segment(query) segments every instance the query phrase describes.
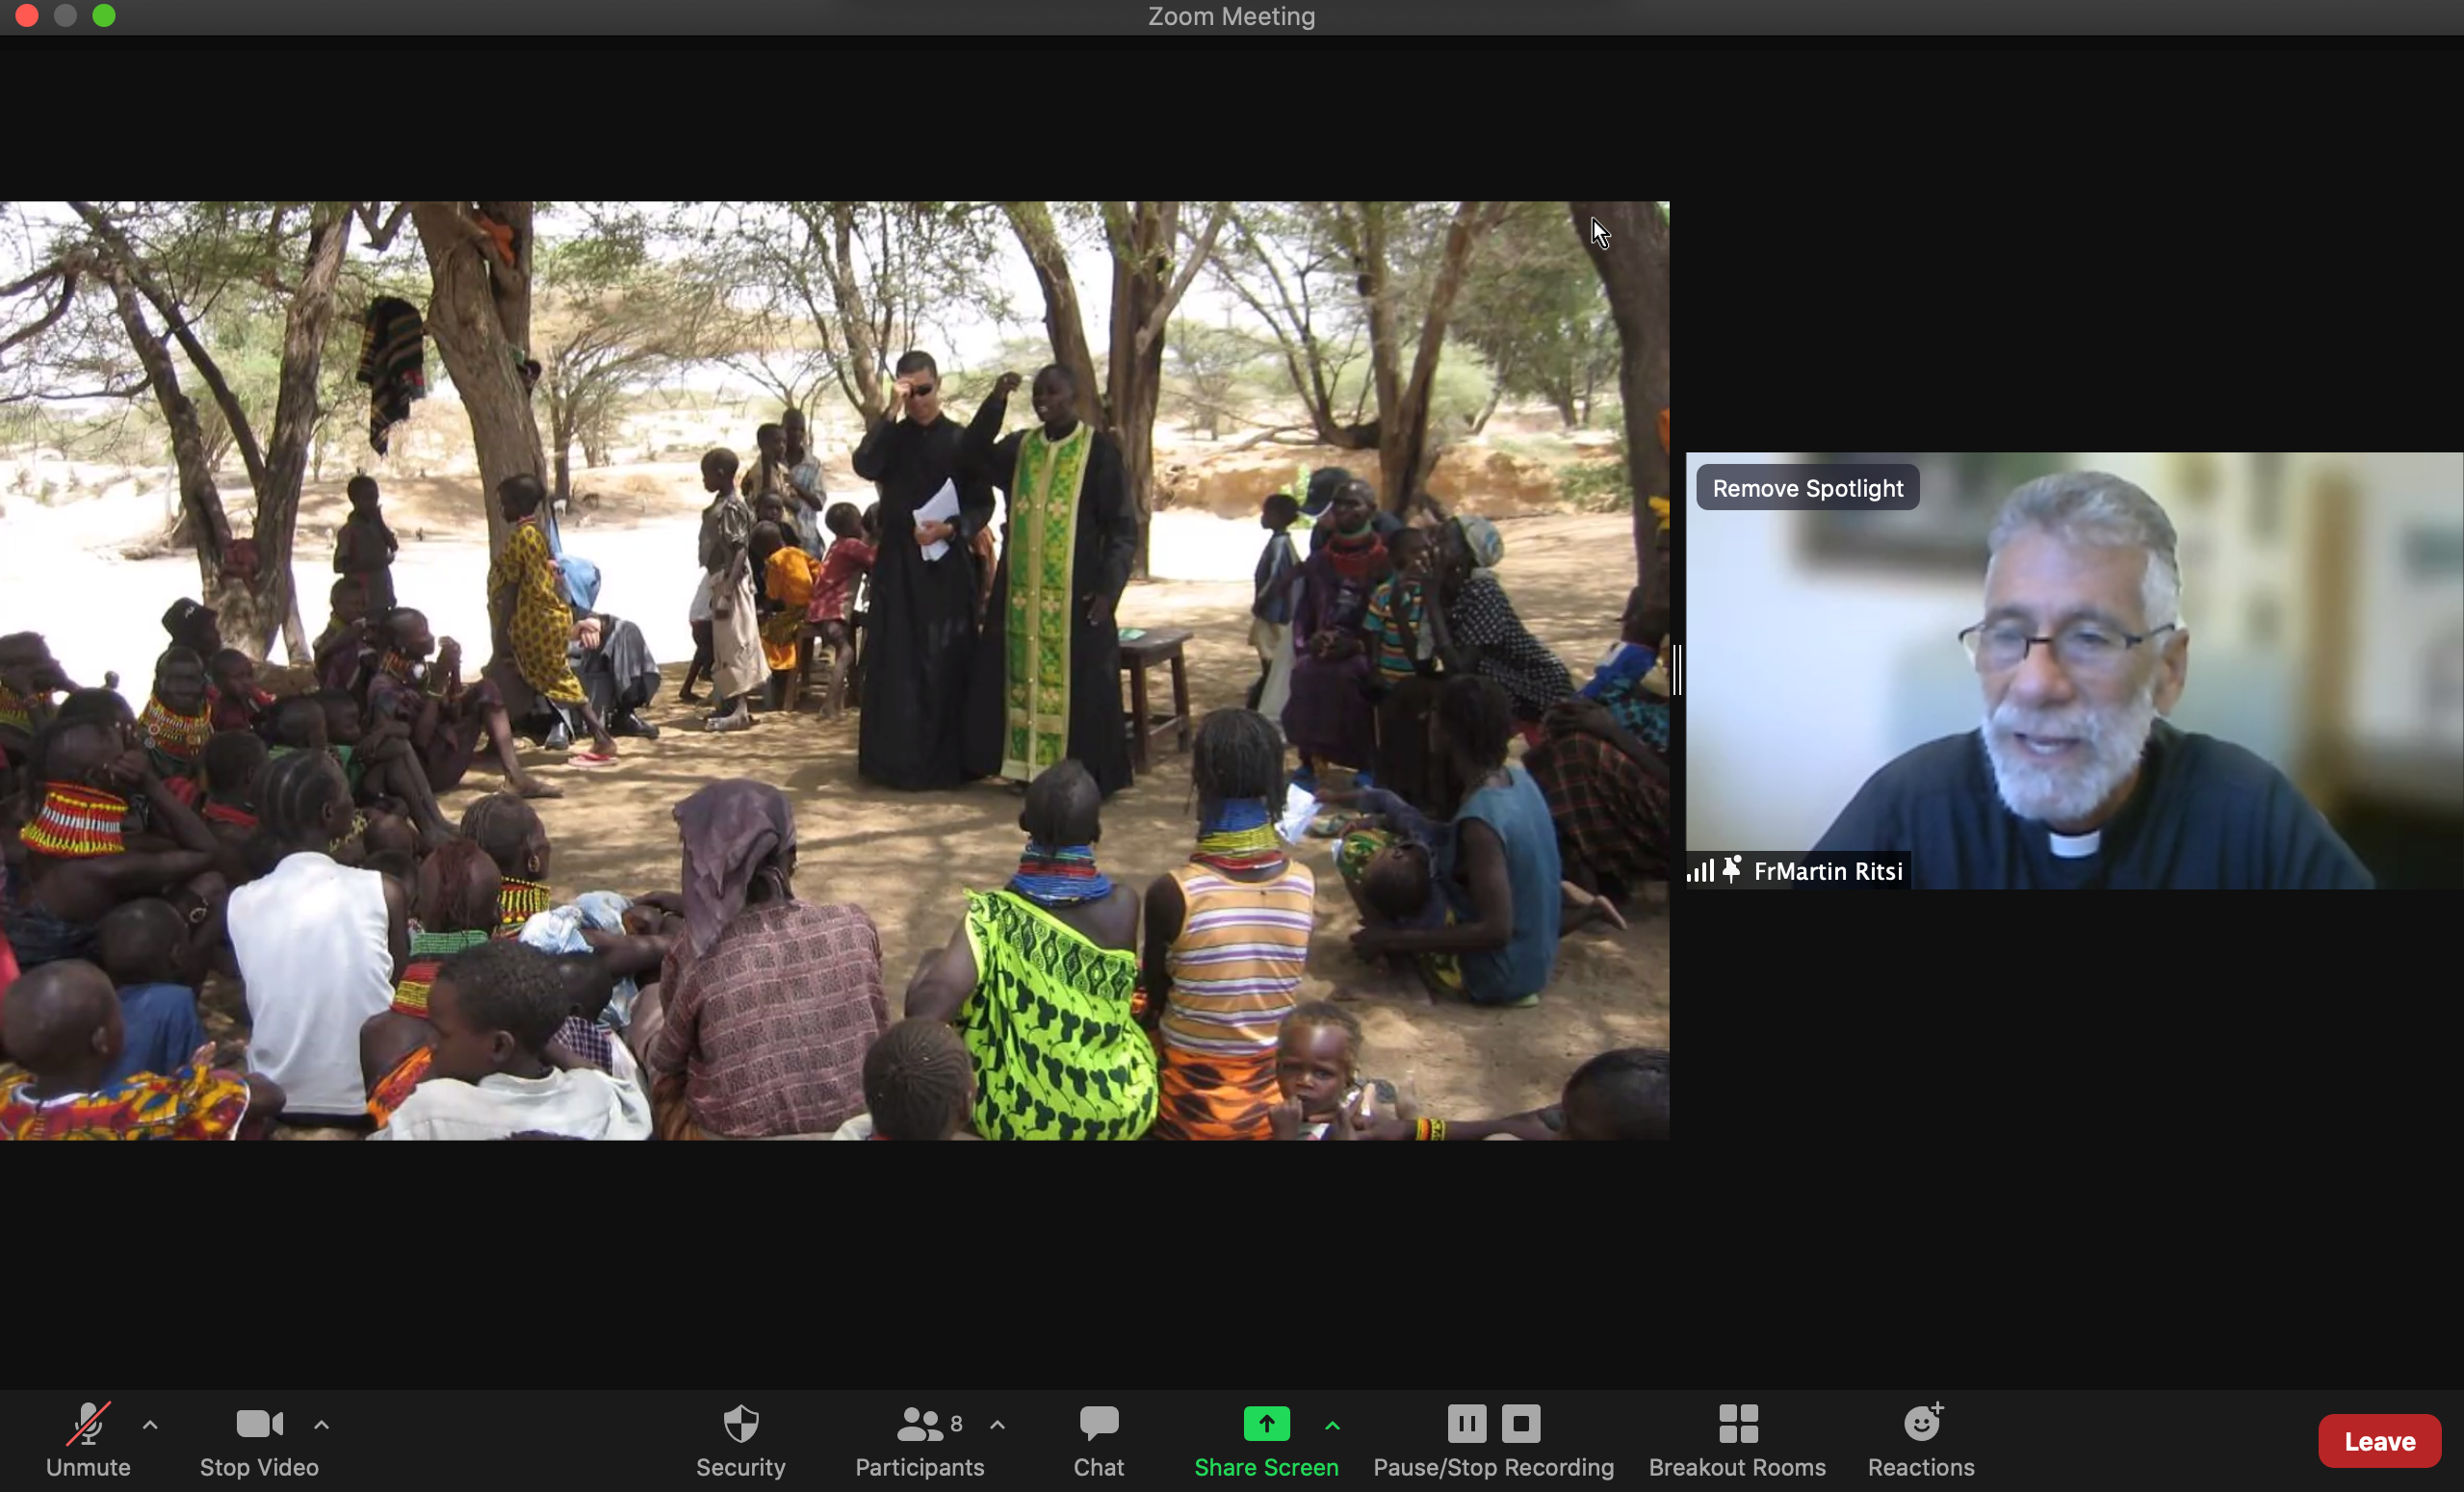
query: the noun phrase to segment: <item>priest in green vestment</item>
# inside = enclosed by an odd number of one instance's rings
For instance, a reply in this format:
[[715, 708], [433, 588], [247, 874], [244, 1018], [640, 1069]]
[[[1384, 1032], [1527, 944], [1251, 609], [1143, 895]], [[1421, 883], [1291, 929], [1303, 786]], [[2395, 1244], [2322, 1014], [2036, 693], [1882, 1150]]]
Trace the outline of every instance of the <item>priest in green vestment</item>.
[[1120, 701], [1116, 607], [1134, 560], [1138, 528], [1119, 446], [1079, 418], [1078, 392], [1068, 370], [1052, 365], [1036, 373], [1031, 394], [1038, 425], [1001, 438], [1007, 398], [1022, 380], [1004, 373], [970, 426], [969, 437], [1007, 502], [1003, 542], [973, 675], [966, 736], [969, 774], [1027, 783], [1064, 758], [1081, 761], [1107, 798], [1130, 783], [1126, 719]]

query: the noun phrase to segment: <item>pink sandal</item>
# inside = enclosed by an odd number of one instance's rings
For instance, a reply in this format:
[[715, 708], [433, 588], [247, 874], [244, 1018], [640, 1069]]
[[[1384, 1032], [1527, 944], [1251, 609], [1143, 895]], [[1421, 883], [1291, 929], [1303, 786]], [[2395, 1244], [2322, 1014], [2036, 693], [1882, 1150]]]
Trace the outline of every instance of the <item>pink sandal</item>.
[[576, 769], [590, 770], [604, 769], [617, 764], [619, 759], [614, 756], [593, 752], [578, 753], [569, 758], [567, 765]]

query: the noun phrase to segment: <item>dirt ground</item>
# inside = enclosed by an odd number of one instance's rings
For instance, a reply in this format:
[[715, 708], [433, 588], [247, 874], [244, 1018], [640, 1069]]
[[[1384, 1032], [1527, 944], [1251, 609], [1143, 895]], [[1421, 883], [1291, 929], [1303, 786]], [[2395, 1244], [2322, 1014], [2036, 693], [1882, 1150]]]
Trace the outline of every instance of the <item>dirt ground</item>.
[[[709, 779], [741, 774], [776, 783], [791, 796], [798, 817], [800, 897], [863, 904], [881, 929], [895, 1012], [919, 961], [948, 939], [963, 903], [959, 891], [1006, 880], [1021, 843], [1016, 795], [994, 783], [919, 796], [870, 787], [855, 776], [856, 718], [770, 717], [752, 733], [715, 736], [687, 731], [699, 712], [673, 701], [681, 664], [663, 669], [666, 684], [648, 714], [663, 731], [659, 741], [623, 740], [621, 766], [589, 775], [565, 769], [555, 753], [531, 759], [568, 796], [538, 805], [554, 844], [551, 880], [560, 898], [603, 887], [631, 893], [675, 887], [679, 862], [671, 807]], [[1319, 875], [1319, 915], [1304, 997], [1359, 995], [1370, 1068], [1438, 1116], [1492, 1117], [1550, 1102], [1578, 1063], [1603, 1049], [1669, 1042], [1669, 930], [1666, 886], [1647, 888], [1626, 931], [1585, 929], [1565, 939], [1554, 982], [1534, 1010], [1405, 1003], [1348, 948], [1359, 920], [1334, 872], [1327, 841], [1312, 840], [1304, 852]], [[1508, 548], [1500, 575], [1531, 628], [1578, 668], [1613, 639], [1631, 566], [1599, 564], [1601, 552], [1628, 553], [1629, 520], [1613, 514], [1501, 522]], [[1186, 627], [1195, 634], [1186, 648], [1192, 710], [1237, 706], [1258, 666], [1246, 640], [1248, 582], [1166, 582], [1132, 586], [1120, 608], [1125, 627]], [[1169, 735], [1157, 739], [1153, 773], [1106, 805], [1099, 862], [1113, 878], [1141, 886], [1185, 855], [1193, 833], [1188, 760]], [[468, 787], [447, 797], [451, 815], [480, 794]]]

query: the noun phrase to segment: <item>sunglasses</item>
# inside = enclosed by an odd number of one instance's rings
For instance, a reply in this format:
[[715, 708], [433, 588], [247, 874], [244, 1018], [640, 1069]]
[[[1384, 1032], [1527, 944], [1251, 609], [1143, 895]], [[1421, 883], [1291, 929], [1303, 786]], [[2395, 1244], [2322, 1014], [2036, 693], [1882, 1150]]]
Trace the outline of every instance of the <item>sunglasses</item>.
[[912, 398], [922, 398], [931, 396], [935, 391], [935, 385], [929, 383], [912, 385], [910, 393]]

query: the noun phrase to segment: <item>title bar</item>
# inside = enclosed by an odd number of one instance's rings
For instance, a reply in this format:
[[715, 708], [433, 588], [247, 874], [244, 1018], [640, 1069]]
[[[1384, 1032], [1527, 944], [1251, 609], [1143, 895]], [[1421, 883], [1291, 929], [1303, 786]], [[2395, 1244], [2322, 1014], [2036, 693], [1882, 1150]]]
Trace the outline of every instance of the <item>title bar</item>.
[[1110, 36], [1165, 39], [1464, 36], [2435, 36], [2464, 33], [2464, 8], [2443, 0], [2250, 0], [2232, 6], [2164, 0], [1874, 0], [1849, 7], [1824, 0], [1552, 0], [1548, 5], [1500, 6], [1492, 0], [1315, 0], [1292, 5], [1157, 5], [1129, 0], [941, 0], [927, 8], [886, 6], [874, 0], [426, 0], [404, 5], [342, 4], [319, 0], [45, 0], [18, 8], [0, 33], [19, 38], [80, 36], [100, 40], [133, 36], [298, 37], [665, 38]]

